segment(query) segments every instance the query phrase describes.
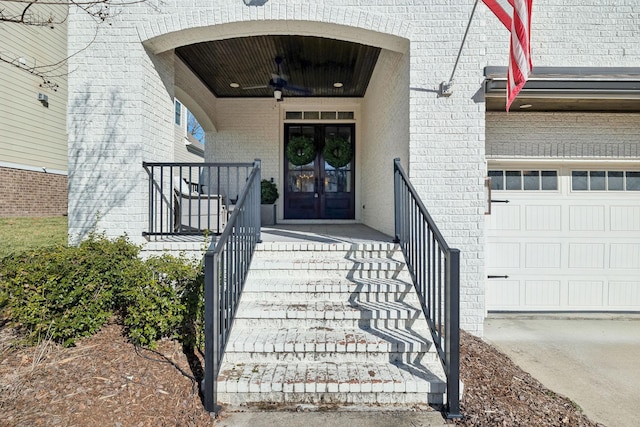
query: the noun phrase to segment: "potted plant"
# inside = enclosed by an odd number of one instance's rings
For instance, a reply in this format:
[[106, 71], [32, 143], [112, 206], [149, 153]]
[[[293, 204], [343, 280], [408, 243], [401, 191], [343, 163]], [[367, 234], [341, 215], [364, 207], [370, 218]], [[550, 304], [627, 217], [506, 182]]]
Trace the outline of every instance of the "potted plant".
[[274, 225], [276, 218], [276, 210], [275, 203], [279, 196], [276, 184], [272, 181], [264, 179], [261, 182], [261, 225]]

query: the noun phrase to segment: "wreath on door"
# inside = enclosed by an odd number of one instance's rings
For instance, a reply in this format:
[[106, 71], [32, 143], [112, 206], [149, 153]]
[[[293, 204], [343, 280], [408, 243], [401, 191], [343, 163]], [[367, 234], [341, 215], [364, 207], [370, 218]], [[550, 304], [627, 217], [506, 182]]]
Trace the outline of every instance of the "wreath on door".
[[352, 149], [351, 142], [341, 137], [334, 137], [326, 140], [323, 152], [323, 155], [326, 162], [333, 167], [338, 168], [346, 166], [352, 160]]
[[286, 155], [289, 162], [296, 166], [306, 165], [314, 160], [316, 156], [316, 148], [312, 139], [305, 136], [297, 136], [290, 138], [286, 148]]

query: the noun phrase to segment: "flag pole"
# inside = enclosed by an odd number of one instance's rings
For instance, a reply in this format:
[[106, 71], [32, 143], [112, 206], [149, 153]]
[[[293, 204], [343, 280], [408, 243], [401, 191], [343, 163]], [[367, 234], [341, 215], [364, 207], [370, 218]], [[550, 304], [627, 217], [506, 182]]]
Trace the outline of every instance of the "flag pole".
[[461, 56], [462, 50], [464, 46], [479, 0], [475, 0], [471, 14], [460, 46], [454, 66], [450, 77], [448, 82], [442, 82], [440, 85], [439, 97], [449, 97], [453, 93], [452, 89], [454, 76]]

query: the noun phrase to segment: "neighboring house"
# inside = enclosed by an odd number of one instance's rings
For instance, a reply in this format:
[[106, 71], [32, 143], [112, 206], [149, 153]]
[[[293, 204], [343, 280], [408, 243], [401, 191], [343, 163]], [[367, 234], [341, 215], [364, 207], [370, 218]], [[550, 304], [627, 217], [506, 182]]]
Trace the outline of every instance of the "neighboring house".
[[[640, 309], [640, 194], [638, 185], [640, 132], [640, 4], [635, 0], [539, 0], [534, 3], [532, 33], [534, 75], [508, 114], [504, 110], [504, 74], [508, 58], [509, 34], [489, 10], [479, 5], [450, 91], [441, 90], [451, 74], [474, 1], [366, 1], [327, 0], [311, 4], [305, 1], [171, 0], [127, 5], [90, 47], [69, 60], [74, 72], [69, 75], [70, 233], [80, 235], [95, 226], [113, 236], [125, 233], [142, 243], [148, 219], [148, 181], [141, 162], [169, 161], [174, 156], [174, 98], [178, 98], [196, 116], [206, 134], [205, 157], [206, 161], [243, 162], [262, 159], [262, 177], [274, 179], [282, 195], [278, 202], [278, 222], [323, 221], [360, 222], [390, 235], [394, 234], [392, 160], [398, 156], [450, 245], [461, 250], [461, 326], [480, 335], [486, 310], [579, 310], [636, 311]], [[351, 142], [354, 155], [349, 170], [337, 174], [318, 156], [311, 169], [291, 167], [286, 148], [298, 137], [307, 135], [323, 144], [336, 135]], [[69, 18], [70, 51], [76, 51], [90, 42], [89, 22], [74, 10]], [[491, 177], [493, 203], [488, 201], [487, 176]], [[341, 208], [322, 210], [333, 202]]]
[[[0, 89], [3, 95], [0, 100], [0, 217], [30, 217], [67, 215], [67, 173], [68, 163], [66, 122], [67, 108], [67, 25], [37, 26], [4, 22], [0, 26], [4, 39], [0, 54]], [[176, 123], [174, 153], [164, 161], [187, 162], [204, 162], [204, 148], [201, 142], [188, 132], [187, 126], [191, 113], [176, 99], [176, 120], [180, 119], [180, 123]], [[35, 5], [29, 9], [34, 11], [34, 20], [52, 13], [62, 16], [66, 14], [67, 6], [61, 7]], [[8, 14], [18, 5], [3, 1], [4, 14]]]
[[[0, 22], [0, 36], [2, 40], [0, 47], [0, 156], [0, 217], [35, 216], [54, 216], [67, 214], [67, 142], [66, 123], [67, 101], [67, 66], [64, 60], [67, 55], [67, 25], [32, 26], [23, 24]], [[37, 21], [46, 19], [52, 15], [62, 17], [66, 15], [67, 6], [54, 6], [36, 5], [29, 8], [27, 18]], [[24, 9], [25, 3], [2, 2], [3, 16], [9, 16]]]

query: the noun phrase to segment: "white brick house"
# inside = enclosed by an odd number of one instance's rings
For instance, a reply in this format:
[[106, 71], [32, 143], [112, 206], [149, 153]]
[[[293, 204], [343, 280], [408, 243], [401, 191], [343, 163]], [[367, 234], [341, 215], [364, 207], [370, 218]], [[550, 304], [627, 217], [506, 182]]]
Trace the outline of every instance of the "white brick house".
[[[486, 309], [610, 309], [636, 309], [640, 308], [639, 245], [623, 238], [613, 247], [604, 233], [591, 249], [575, 245], [571, 235], [551, 248], [557, 250], [556, 261], [533, 263], [537, 277], [514, 278], [530, 259], [525, 250], [528, 229], [502, 236], [496, 218], [506, 217], [495, 204], [488, 220], [485, 181], [488, 171], [557, 171], [559, 186], [553, 193], [563, 200], [564, 176], [575, 171], [617, 171], [638, 172], [640, 118], [638, 106], [623, 112], [488, 112], [484, 99], [484, 67], [507, 64], [509, 34], [485, 6], [479, 5], [458, 67], [451, 97], [438, 96], [440, 83], [449, 79], [474, 1], [424, 1], [420, 2], [327, 0], [319, 2], [273, 0], [263, 1], [220, 0], [152, 1], [126, 6], [88, 48], [70, 59], [68, 122], [70, 163], [69, 206], [70, 234], [80, 237], [95, 225], [113, 236], [125, 233], [142, 244], [147, 218], [147, 183], [142, 161], [173, 161], [173, 99], [178, 97], [196, 117], [206, 132], [205, 160], [210, 161], [245, 162], [261, 158], [264, 176], [284, 188], [284, 126], [297, 121], [287, 119], [287, 112], [352, 112], [356, 139], [353, 220], [393, 235], [392, 159], [399, 156], [429, 210], [452, 246], [461, 249], [461, 326], [480, 335]], [[174, 51], [197, 43], [266, 35], [304, 36], [333, 39], [381, 48], [365, 94], [358, 97], [291, 97], [276, 103], [273, 98], [217, 97]], [[636, 0], [537, 0], [533, 7], [533, 61], [535, 67], [636, 67], [640, 67], [640, 6]], [[584, 283], [582, 274], [568, 279], [576, 249], [585, 256], [610, 260], [617, 253], [626, 250], [639, 256], [621, 262], [620, 271], [618, 292], [605, 276], [607, 266], [576, 264], [579, 268], [597, 268], [601, 277]], [[625, 190], [605, 208], [628, 206], [627, 217], [616, 222], [620, 233], [639, 238], [640, 192]], [[81, 13], [72, 13], [69, 22], [69, 51], [78, 51], [93, 39], [92, 22]], [[615, 302], [626, 296], [628, 304], [622, 306], [587, 298], [574, 303], [566, 295], [582, 295], [580, 287]], [[499, 275], [508, 267], [509, 285], [486, 281], [486, 274]], [[539, 272], [559, 265], [564, 270], [547, 279]], [[503, 255], [522, 250], [522, 258], [507, 264]], [[589, 147], [574, 152], [557, 149], [571, 143]], [[632, 147], [608, 152], [604, 146], [613, 143]], [[549, 233], [560, 231], [547, 223], [538, 226]], [[556, 205], [554, 199], [543, 199], [537, 206]], [[281, 197], [278, 211], [281, 220], [286, 213]], [[556, 148], [544, 150], [539, 141], [544, 140]], [[600, 224], [581, 224], [583, 232]], [[549, 254], [543, 240], [537, 250]], [[511, 219], [513, 233], [521, 219]], [[485, 301], [485, 281], [491, 299]], [[575, 166], [565, 170], [569, 158]], [[525, 219], [526, 202], [520, 210]]]

